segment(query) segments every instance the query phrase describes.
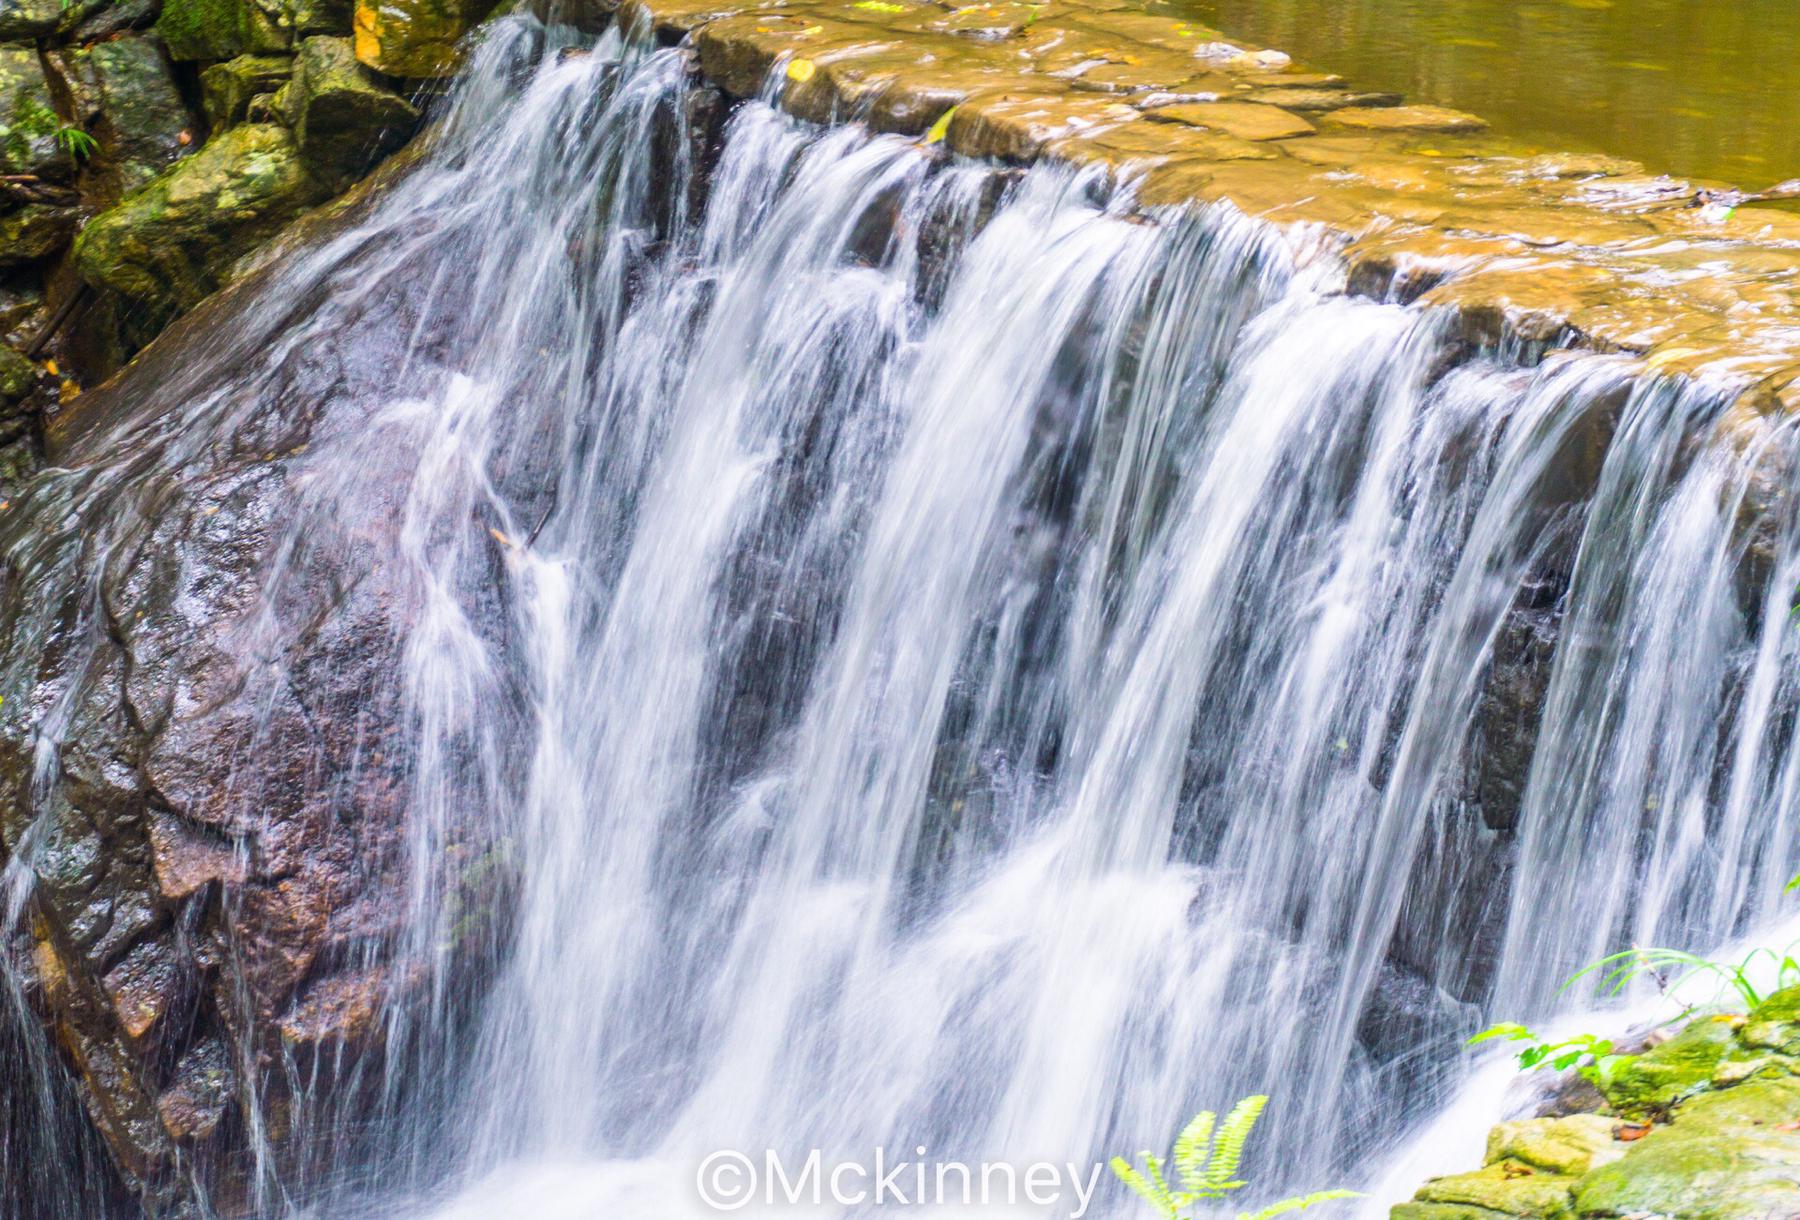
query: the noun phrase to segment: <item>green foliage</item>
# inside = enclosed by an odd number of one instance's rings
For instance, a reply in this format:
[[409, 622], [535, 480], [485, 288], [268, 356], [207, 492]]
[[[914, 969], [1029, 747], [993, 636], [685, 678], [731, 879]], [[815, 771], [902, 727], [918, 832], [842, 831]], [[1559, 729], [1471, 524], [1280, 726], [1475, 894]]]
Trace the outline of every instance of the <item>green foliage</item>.
[[[1722, 1000], [1734, 1001], [1748, 1010], [1760, 1006], [1768, 996], [1754, 981], [1754, 971], [1765, 959], [1775, 967], [1775, 992], [1800, 983], [1800, 961], [1795, 955], [1796, 942], [1782, 951], [1765, 948], [1754, 949], [1737, 962], [1713, 960], [1682, 950], [1637, 947], [1600, 959], [1570, 977], [1561, 988], [1566, 991], [1584, 979], [1597, 978], [1604, 993], [1617, 997], [1632, 981], [1648, 976], [1665, 996], [1677, 993], [1694, 979], [1712, 977], [1717, 985], [1713, 994], [1697, 1004], [1690, 1003], [1668, 1021], [1677, 1021]], [[1619, 1069], [1634, 1056], [1616, 1054], [1611, 1040], [1583, 1033], [1552, 1043], [1527, 1027], [1516, 1023], [1502, 1023], [1490, 1027], [1469, 1040], [1469, 1047], [1497, 1039], [1524, 1044], [1516, 1054], [1522, 1071], [1533, 1071], [1548, 1067], [1557, 1071], [1572, 1070], [1603, 1092]], [[1790, 891], [1800, 886], [1800, 876], [1787, 884]]]
[[1559, 1042], [1550, 1042], [1521, 1024], [1507, 1023], [1492, 1026], [1469, 1040], [1470, 1046], [1494, 1040], [1526, 1043], [1516, 1054], [1522, 1071], [1533, 1071], [1548, 1067], [1558, 1071], [1573, 1070], [1598, 1089], [1604, 1090], [1620, 1067], [1634, 1056], [1616, 1054], [1612, 1041], [1589, 1034], [1579, 1034]]
[[58, 145], [73, 158], [78, 161], [84, 160], [96, 150], [97, 142], [93, 136], [78, 126], [70, 125], [63, 125], [58, 127], [54, 133], [54, 137]]
[[1736, 963], [1709, 959], [1681, 950], [1653, 948], [1628, 950], [1599, 960], [1571, 977], [1564, 985], [1564, 991], [1586, 977], [1598, 975], [1607, 994], [1617, 996], [1636, 978], [1651, 977], [1665, 994], [1675, 992], [1696, 978], [1713, 977], [1718, 985], [1713, 996], [1701, 1004], [1689, 1006], [1682, 1015], [1728, 996], [1748, 1008], [1758, 1007], [1767, 996], [1754, 982], [1752, 975], [1758, 963], [1766, 959], [1775, 968], [1775, 991], [1800, 983], [1800, 961], [1795, 958], [1795, 943], [1783, 950], [1761, 948], [1751, 951]]
[[[1180, 1220], [1183, 1210], [1203, 1200], [1218, 1199], [1249, 1184], [1236, 1176], [1247, 1144], [1269, 1098], [1259, 1095], [1242, 1098], [1220, 1123], [1212, 1111], [1204, 1111], [1194, 1117], [1177, 1136], [1171, 1155], [1181, 1186], [1175, 1190], [1166, 1179], [1163, 1160], [1147, 1150], [1139, 1154], [1144, 1166], [1141, 1170], [1121, 1157], [1113, 1157], [1110, 1163], [1115, 1174], [1165, 1220]], [[1255, 1212], [1240, 1212], [1237, 1220], [1265, 1220], [1333, 1200], [1359, 1197], [1352, 1191], [1328, 1190], [1282, 1200]]]

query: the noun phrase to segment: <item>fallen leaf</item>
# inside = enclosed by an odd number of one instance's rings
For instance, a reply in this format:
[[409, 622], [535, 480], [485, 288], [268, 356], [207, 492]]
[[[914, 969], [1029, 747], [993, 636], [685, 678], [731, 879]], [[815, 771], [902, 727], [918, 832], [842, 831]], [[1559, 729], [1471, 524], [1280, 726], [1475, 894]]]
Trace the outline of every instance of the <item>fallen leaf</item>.
[[930, 127], [924, 137], [924, 144], [929, 145], [940, 143], [945, 139], [957, 107], [952, 105]]
[[791, 80], [800, 83], [808, 81], [815, 75], [816, 67], [810, 59], [800, 58], [788, 62], [785, 75]]
[[1652, 1124], [1647, 1122], [1628, 1122], [1616, 1124], [1613, 1129], [1613, 1137], [1616, 1141], [1625, 1142], [1630, 1142], [1642, 1139], [1652, 1131]]

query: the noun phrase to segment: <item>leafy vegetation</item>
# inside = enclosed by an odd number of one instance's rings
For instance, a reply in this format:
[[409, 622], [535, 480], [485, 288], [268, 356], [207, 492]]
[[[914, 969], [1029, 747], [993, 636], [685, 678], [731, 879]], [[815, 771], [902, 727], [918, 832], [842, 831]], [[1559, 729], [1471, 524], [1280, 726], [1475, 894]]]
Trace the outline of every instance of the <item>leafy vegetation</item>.
[[[1221, 1199], [1250, 1184], [1237, 1176], [1246, 1145], [1269, 1098], [1258, 1094], [1239, 1100], [1221, 1123], [1214, 1112], [1204, 1111], [1194, 1117], [1177, 1136], [1171, 1155], [1179, 1180], [1179, 1190], [1168, 1183], [1162, 1159], [1147, 1151], [1138, 1154], [1144, 1166], [1141, 1170], [1119, 1156], [1110, 1161], [1113, 1172], [1165, 1220], [1180, 1220], [1184, 1211], [1200, 1201]], [[1237, 1220], [1263, 1220], [1311, 1207], [1324, 1202], [1358, 1197], [1355, 1192], [1335, 1189], [1284, 1199], [1254, 1212], [1240, 1212]]]
[[[1695, 980], [1710, 977], [1717, 983], [1713, 993], [1697, 1003], [1688, 1002], [1663, 1024], [1685, 1019], [1699, 1009], [1727, 1000], [1748, 1010], [1759, 1007], [1770, 994], [1800, 983], [1800, 959], [1795, 958], [1795, 944], [1782, 951], [1758, 947], [1735, 962], [1711, 959], [1683, 950], [1660, 948], [1635, 948], [1607, 956], [1580, 970], [1562, 985], [1565, 992], [1587, 978], [1597, 978], [1606, 995], [1617, 996], [1636, 979], [1651, 978], [1664, 996], [1677, 996]], [[1536, 1071], [1547, 1067], [1558, 1072], [1572, 1070], [1604, 1093], [1619, 1069], [1635, 1056], [1618, 1054], [1610, 1040], [1586, 1032], [1553, 1042], [1519, 1023], [1500, 1023], [1483, 1030], [1468, 1041], [1469, 1047], [1492, 1041], [1523, 1043], [1516, 1055], [1521, 1071]], [[1765, 990], [1757, 981], [1764, 962], [1773, 968], [1773, 985]], [[1798, 877], [1787, 886], [1791, 891], [1800, 881]]]
[[1615, 1053], [1612, 1041], [1589, 1034], [1579, 1034], [1558, 1042], [1551, 1042], [1522, 1024], [1506, 1023], [1491, 1026], [1468, 1041], [1471, 1046], [1493, 1040], [1520, 1042], [1527, 1044], [1516, 1055], [1522, 1071], [1534, 1071], [1547, 1067], [1557, 1071], [1573, 1070], [1598, 1089], [1604, 1090], [1619, 1067], [1633, 1057]]
[[1627, 950], [1599, 960], [1571, 977], [1564, 986], [1565, 990], [1587, 977], [1598, 975], [1607, 994], [1617, 996], [1636, 978], [1651, 977], [1664, 994], [1676, 994], [1692, 980], [1712, 976], [1718, 983], [1716, 992], [1700, 1005], [1689, 1005], [1681, 1015], [1728, 995], [1748, 1008], [1758, 1007], [1768, 995], [1755, 981], [1757, 965], [1765, 961], [1774, 968], [1774, 984], [1770, 992], [1800, 983], [1800, 963], [1794, 955], [1795, 945], [1791, 944], [1783, 951], [1759, 947], [1735, 962], [1710, 959], [1682, 950], [1656, 948]]
[[78, 126], [70, 125], [61, 125], [54, 131], [54, 137], [58, 145], [73, 158], [78, 161], [84, 160], [94, 152], [97, 147], [97, 142], [93, 136]]

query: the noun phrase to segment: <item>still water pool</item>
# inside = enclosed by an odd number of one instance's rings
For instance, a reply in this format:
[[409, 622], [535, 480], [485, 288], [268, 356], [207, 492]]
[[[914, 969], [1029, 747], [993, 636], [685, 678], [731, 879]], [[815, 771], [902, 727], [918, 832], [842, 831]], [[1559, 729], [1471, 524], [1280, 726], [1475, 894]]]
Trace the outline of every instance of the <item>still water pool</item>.
[[1655, 170], [1757, 187], [1800, 175], [1800, 0], [1355, 0], [1177, 0], [1173, 6], [1236, 37], [1287, 51], [1313, 66], [1347, 75], [1359, 86], [1401, 91], [1412, 98], [1480, 113], [1501, 132], [1559, 149], [1604, 152], [1635, 158]]

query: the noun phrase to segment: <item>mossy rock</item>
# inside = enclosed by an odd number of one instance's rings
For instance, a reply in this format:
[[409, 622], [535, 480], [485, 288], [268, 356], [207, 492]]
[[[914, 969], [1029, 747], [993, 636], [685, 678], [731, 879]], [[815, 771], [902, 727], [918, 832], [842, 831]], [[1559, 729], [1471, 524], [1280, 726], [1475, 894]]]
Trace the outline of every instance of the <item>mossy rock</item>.
[[64, 0], [0, 0], [0, 40], [13, 41], [33, 40], [53, 32], [64, 15]]
[[318, 34], [349, 35], [353, 32], [354, 14], [354, 0], [288, 0], [287, 7], [288, 20], [296, 37]]
[[285, 51], [292, 46], [292, 33], [251, 0], [165, 0], [156, 28], [176, 61], [223, 61], [242, 55]]
[[1540, 1171], [1518, 1161], [1504, 1160], [1470, 1173], [1452, 1175], [1431, 1180], [1416, 1193], [1414, 1202], [1475, 1208], [1505, 1216], [1528, 1217], [1534, 1220], [1564, 1220], [1571, 1215], [1571, 1192], [1576, 1180], [1570, 1176]]
[[133, 34], [84, 47], [66, 49], [50, 57], [69, 95], [74, 119], [98, 140], [96, 163], [109, 180], [109, 194], [113, 201], [140, 188], [198, 145], [194, 140], [195, 118], [187, 107], [159, 41], [148, 34]]
[[1546, 1172], [1578, 1177], [1595, 1167], [1623, 1156], [1628, 1146], [1614, 1139], [1615, 1120], [1591, 1113], [1563, 1117], [1520, 1120], [1498, 1124], [1489, 1133], [1486, 1152], [1486, 1163], [1509, 1161], [1522, 1163]]
[[1582, 1180], [1575, 1193], [1580, 1217], [1608, 1217], [1644, 1213], [1679, 1217], [1683, 1220], [1763, 1220], [1800, 1214], [1800, 1132], [1780, 1129], [1800, 1119], [1800, 1079], [1759, 1080], [1704, 1094], [1681, 1106], [1671, 1121], [1636, 1143], [1627, 1157], [1596, 1169]]
[[1787, 1055], [1800, 1055], [1800, 986], [1775, 993], [1748, 1015], [1738, 1037], [1746, 1046], [1774, 1051]]
[[1512, 1214], [1481, 1207], [1462, 1204], [1450, 1204], [1413, 1201], [1397, 1205], [1391, 1209], [1390, 1220], [1517, 1220]]
[[141, 191], [91, 221], [77, 240], [74, 260], [86, 282], [137, 305], [150, 334], [223, 284], [233, 263], [304, 210], [331, 193], [304, 165], [292, 135], [274, 125], [246, 124], [217, 135], [197, 154], [178, 163]]
[[292, 57], [281, 55], [244, 55], [207, 68], [200, 75], [203, 105], [208, 121], [216, 132], [245, 119], [252, 98], [272, 92], [288, 81], [295, 63]]
[[303, 41], [288, 94], [281, 105], [292, 120], [294, 133], [304, 162], [323, 181], [339, 189], [361, 175], [404, 142], [419, 120], [418, 111], [355, 58], [349, 39], [317, 35]]
[[1704, 1018], [1692, 1022], [1678, 1035], [1623, 1065], [1603, 1091], [1609, 1103], [1624, 1115], [1658, 1114], [1707, 1087], [1722, 1061], [1733, 1051], [1735, 1042], [1734, 1021], [1721, 1018]]
[[35, 386], [39, 375], [37, 367], [25, 356], [9, 347], [0, 345], [0, 399], [15, 401], [25, 396]]
[[0, 172], [60, 180], [73, 176], [75, 162], [58, 141], [57, 132], [65, 123], [54, 107], [49, 85], [36, 49], [31, 47], [0, 46]]
[[11, 268], [43, 260], [64, 247], [74, 233], [80, 214], [74, 209], [41, 204], [28, 204], [0, 215], [0, 268]]
[[369, 67], [388, 75], [411, 79], [424, 79], [451, 76], [461, 63], [460, 40], [493, 7], [492, 0], [357, 0], [353, 16], [354, 51], [356, 58]]

